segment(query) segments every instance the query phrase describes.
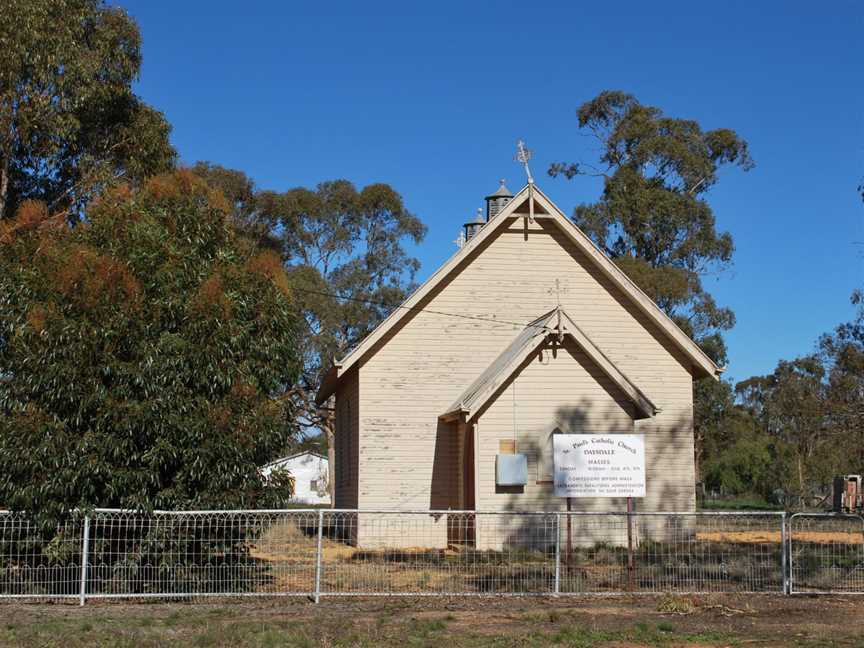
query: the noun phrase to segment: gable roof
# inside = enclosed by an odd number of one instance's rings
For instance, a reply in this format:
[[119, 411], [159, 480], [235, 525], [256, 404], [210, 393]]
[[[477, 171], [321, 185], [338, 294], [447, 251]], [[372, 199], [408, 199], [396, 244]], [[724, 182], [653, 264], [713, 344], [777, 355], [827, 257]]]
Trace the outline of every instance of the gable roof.
[[294, 459], [308, 455], [327, 462], [328, 458], [318, 453], [310, 451], [303, 451], [271, 461], [260, 468], [265, 469]]
[[337, 360], [324, 379], [315, 400], [320, 404], [335, 392], [339, 379], [368, 351], [404, 318], [475, 250], [506, 224], [509, 218], [516, 216], [528, 216], [530, 210], [534, 218], [553, 222], [624, 295], [691, 361], [693, 373], [700, 377], [718, 377], [722, 371], [687, 334], [682, 331], [662, 309], [649, 297], [584, 234], [536, 185], [528, 184], [521, 189], [507, 205], [456, 252], [399, 306], [341, 360]]
[[552, 337], [556, 338], [559, 334], [557, 321], [561, 326], [560, 335], [575, 342], [596, 365], [602, 370], [633, 404], [638, 412], [637, 419], [654, 417], [660, 410], [588, 337], [573, 321], [564, 310], [559, 307], [543, 315], [529, 324], [440, 417], [445, 420], [463, 417], [467, 423], [492, 399], [502, 384], [508, 380], [526, 360]]

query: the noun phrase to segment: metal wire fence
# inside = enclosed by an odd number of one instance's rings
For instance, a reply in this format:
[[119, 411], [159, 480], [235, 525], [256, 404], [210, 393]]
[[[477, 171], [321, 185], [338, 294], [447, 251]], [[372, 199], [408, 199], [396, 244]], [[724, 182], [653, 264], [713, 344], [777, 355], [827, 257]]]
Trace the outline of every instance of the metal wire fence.
[[149, 515], [129, 512], [100, 510], [91, 517], [86, 586], [86, 596], [94, 598], [123, 597], [172, 597], [234, 595], [306, 595], [314, 591], [319, 515], [314, 511], [159, 512]]
[[563, 546], [575, 545], [571, 553], [566, 549], [562, 593], [622, 592], [784, 592], [784, 514], [693, 513], [689, 514], [644, 513], [628, 517], [625, 513], [599, 517], [589, 515], [565, 516]]
[[80, 598], [84, 516], [76, 513], [60, 526], [41, 527], [24, 515], [0, 511], [0, 598]]
[[551, 595], [683, 592], [864, 592], [864, 519], [847, 516], [794, 516], [789, 520], [784, 513], [653, 513], [388, 511], [304, 510], [159, 512], [147, 513], [100, 509], [87, 515], [76, 513], [59, 527], [40, 527], [23, 515], [0, 511], [0, 598], [87, 599], [114, 598], [188, 598], [222, 596], [330, 596]]
[[796, 513], [789, 518], [790, 592], [795, 593], [823, 594], [828, 593], [859, 594], [864, 593], [864, 518], [858, 515], [821, 514], [815, 513]]

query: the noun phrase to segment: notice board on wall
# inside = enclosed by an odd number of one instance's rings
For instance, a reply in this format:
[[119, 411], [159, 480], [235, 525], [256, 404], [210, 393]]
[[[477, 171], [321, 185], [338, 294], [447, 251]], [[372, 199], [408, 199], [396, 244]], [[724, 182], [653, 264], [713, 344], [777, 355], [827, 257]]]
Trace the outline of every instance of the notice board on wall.
[[644, 434], [612, 434], [600, 435], [578, 434], [555, 434], [553, 438], [554, 492], [557, 497], [645, 497], [646, 490]]

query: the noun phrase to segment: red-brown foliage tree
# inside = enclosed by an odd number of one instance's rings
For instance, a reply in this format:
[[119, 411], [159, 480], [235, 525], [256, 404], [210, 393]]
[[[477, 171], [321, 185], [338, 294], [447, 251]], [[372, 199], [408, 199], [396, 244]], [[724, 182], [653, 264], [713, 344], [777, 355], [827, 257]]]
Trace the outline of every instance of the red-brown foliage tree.
[[41, 203], [24, 202], [14, 219], [0, 223], [0, 504], [54, 518], [73, 507], [114, 506], [137, 508], [247, 507], [277, 503], [286, 496], [285, 485], [264, 483], [256, 469], [286, 445], [294, 430], [287, 392], [298, 376], [297, 316], [279, 256], [238, 237], [228, 218], [226, 198], [188, 170], [151, 178], [138, 191], [119, 185], [92, 202], [83, 223], [69, 228], [63, 214], [52, 216]]

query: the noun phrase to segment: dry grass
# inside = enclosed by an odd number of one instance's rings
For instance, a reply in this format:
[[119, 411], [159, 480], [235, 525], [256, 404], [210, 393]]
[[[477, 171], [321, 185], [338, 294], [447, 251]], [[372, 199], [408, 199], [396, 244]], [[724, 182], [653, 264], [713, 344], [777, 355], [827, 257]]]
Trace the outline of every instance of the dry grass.
[[[778, 531], [727, 531], [697, 532], [696, 537], [699, 541], [711, 542], [745, 544], [780, 544], [782, 534]], [[864, 537], [861, 532], [850, 532], [828, 531], [824, 532], [810, 531], [794, 531], [793, 541], [820, 544], [862, 544]]]
[[71, 605], [0, 605], [0, 646], [84, 648], [94, 646], [160, 647], [217, 647], [394, 648], [446, 646], [450, 648], [539, 648], [564, 647], [587, 648], [713, 648], [754, 645], [766, 648], [860, 648], [864, 608], [851, 599], [715, 596], [711, 597], [658, 597], [555, 599], [426, 599], [326, 601], [318, 606], [298, 600], [137, 604], [90, 604], [82, 609]]

